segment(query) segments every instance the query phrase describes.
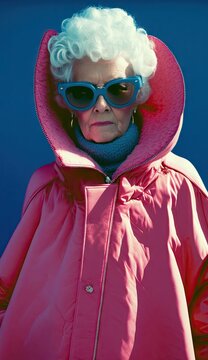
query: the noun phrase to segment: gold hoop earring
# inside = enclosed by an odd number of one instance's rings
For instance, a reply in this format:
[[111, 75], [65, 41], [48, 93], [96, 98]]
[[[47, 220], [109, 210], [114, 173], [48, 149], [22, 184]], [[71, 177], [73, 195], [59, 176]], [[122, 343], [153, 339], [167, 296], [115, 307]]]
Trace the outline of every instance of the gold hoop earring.
[[70, 124], [72, 129], [74, 124], [74, 117], [75, 119], [74, 114], [75, 113], [71, 113]]
[[135, 122], [136, 109], [134, 109], [132, 114], [131, 121], [132, 119], [132, 124], [136, 123]]

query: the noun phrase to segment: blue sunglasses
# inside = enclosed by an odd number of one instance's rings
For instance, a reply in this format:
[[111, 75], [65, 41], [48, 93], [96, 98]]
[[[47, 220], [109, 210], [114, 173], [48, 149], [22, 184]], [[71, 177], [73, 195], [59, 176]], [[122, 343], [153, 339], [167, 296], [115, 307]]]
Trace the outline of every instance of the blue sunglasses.
[[141, 76], [133, 76], [135, 77], [122, 78], [114, 79], [109, 81], [101, 87], [99, 87], [89, 82], [68, 82], [58, 83], [58, 93], [62, 96], [66, 103], [72, 110], [85, 111], [91, 108], [96, 104], [98, 97], [102, 95], [107, 103], [111, 106], [118, 108], [122, 108], [126, 107], [130, 105], [135, 101], [139, 91], [143, 85], [143, 80]]

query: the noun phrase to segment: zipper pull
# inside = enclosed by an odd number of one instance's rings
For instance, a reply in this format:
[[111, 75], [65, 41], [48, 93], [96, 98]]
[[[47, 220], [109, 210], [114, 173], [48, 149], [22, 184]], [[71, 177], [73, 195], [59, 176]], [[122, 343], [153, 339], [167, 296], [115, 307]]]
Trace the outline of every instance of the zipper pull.
[[112, 181], [110, 177], [108, 176], [106, 176], [105, 179], [105, 183], [108, 184], [112, 183]]

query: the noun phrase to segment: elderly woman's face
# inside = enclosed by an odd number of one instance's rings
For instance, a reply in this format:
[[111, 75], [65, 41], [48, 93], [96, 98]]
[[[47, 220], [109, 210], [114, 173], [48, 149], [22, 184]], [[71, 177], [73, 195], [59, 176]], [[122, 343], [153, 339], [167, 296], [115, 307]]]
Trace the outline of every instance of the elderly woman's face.
[[[99, 96], [97, 102], [91, 109], [84, 111], [75, 111], [78, 122], [84, 137], [88, 140], [100, 143], [110, 142], [111, 141], [125, 133], [129, 125], [133, 109], [134, 109], [136, 104], [121, 109], [112, 107], [106, 102], [103, 96]], [[98, 86], [102, 86], [110, 80], [118, 78], [125, 78], [134, 75], [131, 65], [122, 56], [112, 60], [100, 60], [97, 62], [93, 62], [87, 57], [80, 60], [76, 60], [73, 67], [72, 81], [88, 81]]]

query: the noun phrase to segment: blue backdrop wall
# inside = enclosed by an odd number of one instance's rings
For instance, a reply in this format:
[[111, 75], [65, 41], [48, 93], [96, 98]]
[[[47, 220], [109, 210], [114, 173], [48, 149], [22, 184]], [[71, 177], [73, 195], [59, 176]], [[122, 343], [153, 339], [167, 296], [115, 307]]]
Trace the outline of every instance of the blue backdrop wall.
[[208, 58], [207, 30], [208, 7], [208, 1], [160, 1], [153, 0], [135, 1], [131, 0], [121, 1], [67, 1], [62, 0], [50, 1], [45, 0], [15, 1], [0, 1], [0, 29], [1, 39], [0, 74], [1, 84], [0, 89], [1, 133], [0, 143], [1, 165], [0, 179], [1, 191], [0, 230], [1, 234], [0, 243], [0, 254], [3, 251], [19, 220], [25, 191], [29, 178], [36, 168], [54, 160], [53, 154], [43, 135], [36, 116], [33, 98], [33, 72], [40, 40], [44, 32], [51, 28], [59, 31], [62, 19], [69, 17], [75, 12], [89, 5], [97, 5], [115, 7], [122, 7], [135, 16], [137, 22], [151, 34], [160, 38], [170, 47], [178, 60], [184, 74], [186, 86], [186, 103], [184, 123], [179, 141], [174, 150], [176, 154], [188, 158], [198, 170], [206, 186], [208, 187], [208, 180], [207, 157], [208, 150], [207, 129], [207, 105], [208, 101], [207, 94], [208, 74], [207, 70]]

